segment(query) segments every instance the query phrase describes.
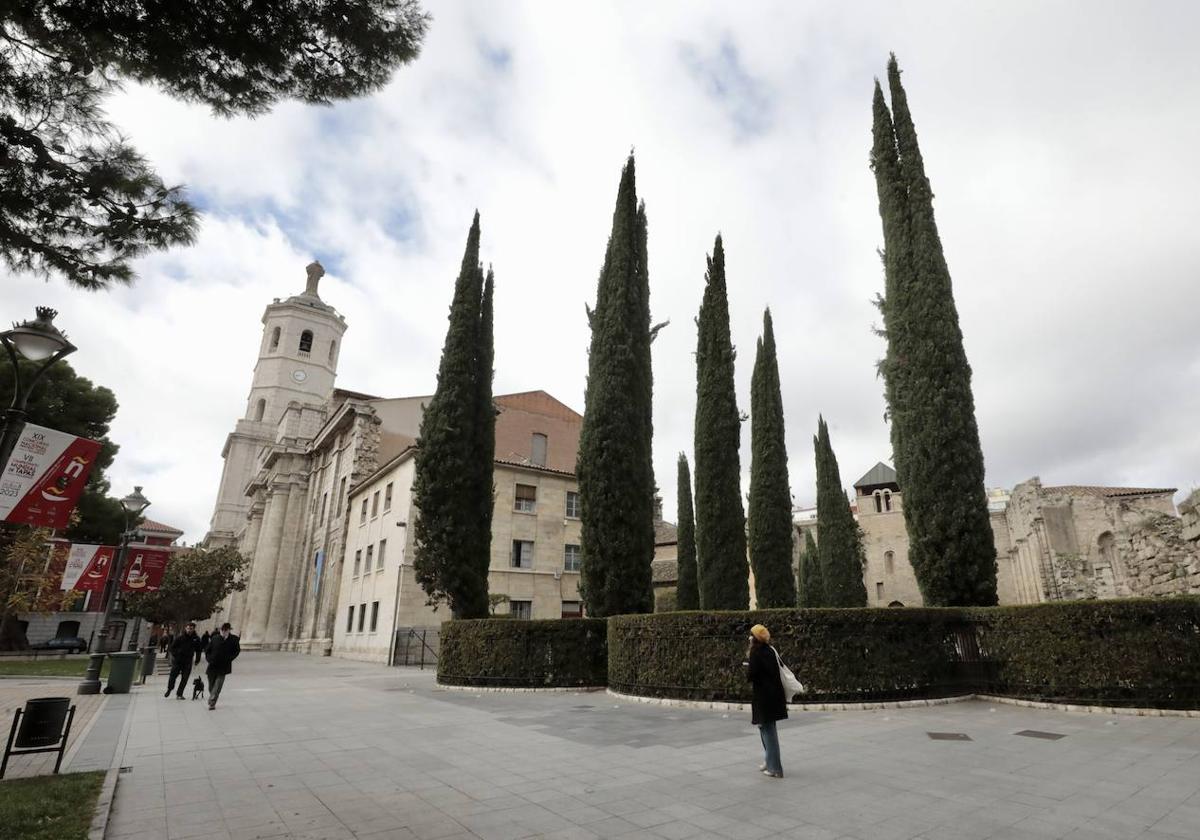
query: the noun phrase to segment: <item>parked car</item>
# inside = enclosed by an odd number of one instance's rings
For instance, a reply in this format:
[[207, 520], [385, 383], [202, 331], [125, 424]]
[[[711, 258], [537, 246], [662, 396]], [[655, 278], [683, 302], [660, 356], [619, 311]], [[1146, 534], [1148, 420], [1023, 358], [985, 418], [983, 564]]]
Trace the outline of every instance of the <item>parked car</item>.
[[31, 648], [35, 650], [65, 650], [69, 652], [83, 652], [87, 650], [88, 646], [87, 641], [77, 637], [70, 637], [66, 638], [56, 638], [31, 645]]

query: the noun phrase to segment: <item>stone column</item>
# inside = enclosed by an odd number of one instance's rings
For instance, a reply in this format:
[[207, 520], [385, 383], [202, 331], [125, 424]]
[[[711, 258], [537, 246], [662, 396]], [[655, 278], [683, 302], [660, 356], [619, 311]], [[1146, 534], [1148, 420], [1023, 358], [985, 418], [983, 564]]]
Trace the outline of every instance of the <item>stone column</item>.
[[[240, 538], [235, 546], [244, 557], [250, 558], [250, 565], [242, 572], [248, 578], [253, 567], [253, 555], [261, 528], [263, 513], [263, 506], [257, 498], [250, 509], [245, 527]], [[226, 609], [217, 618], [219, 624], [227, 621], [234, 627], [233, 632], [240, 636], [245, 623], [246, 590], [231, 593], [225, 602]], [[247, 590], [250, 582], [247, 578]]]
[[288, 492], [286, 509], [278, 552], [279, 559], [274, 579], [264, 646], [277, 650], [288, 637], [293, 617], [294, 591], [301, 564], [306, 561], [299, 554], [303, 541], [303, 523], [306, 501], [302, 486], [294, 483]]
[[245, 623], [242, 644], [257, 648], [261, 647], [266, 637], [271, 601], [279, 559], [279, 554], [290, 487], [273, 487], [269, 491], [263, 521], [255, 549], [253, 569], [246, 595]]

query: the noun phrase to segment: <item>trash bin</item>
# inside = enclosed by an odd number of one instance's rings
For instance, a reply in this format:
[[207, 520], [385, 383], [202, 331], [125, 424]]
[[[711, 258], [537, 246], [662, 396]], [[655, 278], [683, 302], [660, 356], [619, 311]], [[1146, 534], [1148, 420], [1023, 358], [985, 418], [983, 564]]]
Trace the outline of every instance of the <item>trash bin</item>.
[[144, 684], [148, 676], [154, 675], [157, 647], [152, 645], [144, 648], [142, 652], [141, 667], [141, 678], [140, 682]]
[[70, 706], [70, 698], [62, 697], [33, 698], [26, 702], [14, 746], [21, 749], [47, 747], [59, 743]]
[[130, 693], [136, 664], [142, 655], [136, 652], [115, 652], [109, 655], [110, 665], [108, 684], [104, 693], [111, 694]]

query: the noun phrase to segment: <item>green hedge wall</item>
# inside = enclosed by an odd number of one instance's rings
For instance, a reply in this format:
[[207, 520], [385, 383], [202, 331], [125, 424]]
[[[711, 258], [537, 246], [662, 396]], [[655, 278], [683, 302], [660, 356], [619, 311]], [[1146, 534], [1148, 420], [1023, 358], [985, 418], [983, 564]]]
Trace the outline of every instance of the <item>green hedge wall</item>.
[[1200, 597], [1171, 598], [1087, 601], [967, 610], [967, 615], [976, 626], [983, 658], [990, 663], [992, 671], [979, 687], [980, 692], [1053, 702], [1169, 708], [1200, 708]]
[[441, 627], [438, 666], [438, 682], [451, 685], [538, 687], [602, 686], [607, 682], [607, 627], [605, 619], [507, 620], [487, 619], [447, 621]]
[[760, 622], [769, 628], [775, 648], [809, 690], [806, 702], [859, 702], [972, 693], [971, 687], [963, 683], [954, 664], [955, 629], [964, 623], [962, 611], [949, 609], [790, 609], [746, 612], [687, 612], [615, 617], [609, 620], [609, 687], [628, 694], [698, 700], [738, 702], [748, 700], [751, 692], [741, 663], [746, 657], [750, 627]]

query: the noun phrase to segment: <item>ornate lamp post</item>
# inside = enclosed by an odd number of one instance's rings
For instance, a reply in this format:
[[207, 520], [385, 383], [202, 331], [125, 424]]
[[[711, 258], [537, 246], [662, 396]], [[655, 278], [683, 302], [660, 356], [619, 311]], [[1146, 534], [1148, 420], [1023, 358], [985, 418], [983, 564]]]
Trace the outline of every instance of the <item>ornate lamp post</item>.
[[[47, 307], [36, 307], [36, 320], [15, 324], [12, 329], [0, 333], [0, 342], [6, 351], [14, 371], [14, 387], [12, 404], [4, 412], [4, 430], [0, 445], [0, 470], [4, 469], [23, 428], [26, 416], [26, 405], [33, 387], [46, 371], [56, 362], [78, 349], [52, 324], [57, 311]], [[20, 358], [43, 363], [23, 384], [19, 364]]]
[[128, 546], [133, 535], [133, 527], [139, 516], [150, 506], [150, 501], [143, 495], [141, 486], [135, 486], [134, 492], [119, 500], [124, 511], [125, 526], [120, 545], [113, 567], [106, 581], [102, 596], [103, 615], [101, 621], [102, 628], [97, 640], [97, 649], [91, 655], [89, 664], [83, 680], [77, 688], [77, 695], [95, 694], [100, 692], [100, 674], [106, 653], [105, 649], [108, 638], [110, 618], [114, 612], [114, 607], [120, 596], [120, 587]]

